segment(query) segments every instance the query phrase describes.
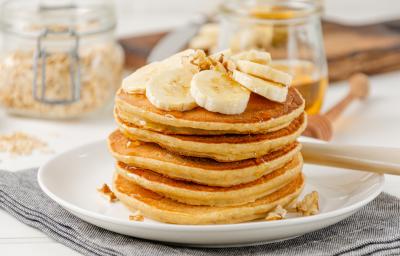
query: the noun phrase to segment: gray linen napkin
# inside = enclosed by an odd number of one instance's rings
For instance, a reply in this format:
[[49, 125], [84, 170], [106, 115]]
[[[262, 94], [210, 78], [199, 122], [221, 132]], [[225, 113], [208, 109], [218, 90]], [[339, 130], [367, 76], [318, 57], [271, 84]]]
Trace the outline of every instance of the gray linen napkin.
[[200, 256], [227, 255], [234, 255], [238, 256], [247, 255], [377, 255], [400, 255], [400, 200], [394, 197], [384, 193], [360, 211], [349, 218], [333, 226], [287, 241], [271, 244], [240, 248], [208, 249], [186, 248], [124, 236], [96, 227], [77, 218], [62, 208], [43, 193], [39, 187], [36, 178], [37, 171], [33, 169], [19, 172], [0, 171], [0, 207], [21, 221], [40, 230], [55, 240], [86, 255], [149, 255], [153, 256], [168, 255], [196, 255]]

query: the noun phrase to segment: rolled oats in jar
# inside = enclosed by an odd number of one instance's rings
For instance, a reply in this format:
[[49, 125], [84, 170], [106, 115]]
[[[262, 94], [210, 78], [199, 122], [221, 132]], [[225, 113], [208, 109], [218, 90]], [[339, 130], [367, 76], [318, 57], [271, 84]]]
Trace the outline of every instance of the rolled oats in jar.
[[48, 118], [69, 118], [78, 117], [96, 111], [107, 104], [120, 84], [122, 76], [124, 58], [122, 49], [115, 41], [114, 33], [116, 22], [113, 5], [108, 0], [52, 1], [38, 1], [10, 0], [3, 3], [1, 10], [1, 20], [2, 36], [0, 62], [0, 103], [9, 113], [21, 115]]

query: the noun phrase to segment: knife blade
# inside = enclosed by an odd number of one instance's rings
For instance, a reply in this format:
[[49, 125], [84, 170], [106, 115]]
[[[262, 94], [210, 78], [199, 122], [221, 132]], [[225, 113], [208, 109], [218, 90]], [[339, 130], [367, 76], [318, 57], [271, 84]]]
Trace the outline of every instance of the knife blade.
[[147, 59], [147, 63], [149, 63], [162, 60], [184, 49], [192, 38], [195, 36], [202, 25], [207, 22], [207, 17], [202, 15], [197, 21], [193, 21], [187, 24], [176, 29], [168, 34], [162, 38], [152, 50], [149, 55]]

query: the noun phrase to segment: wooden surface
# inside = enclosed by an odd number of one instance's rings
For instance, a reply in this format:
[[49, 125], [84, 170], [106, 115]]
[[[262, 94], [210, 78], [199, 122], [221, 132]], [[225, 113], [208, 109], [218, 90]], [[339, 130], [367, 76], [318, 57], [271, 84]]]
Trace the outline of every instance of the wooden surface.
[[338, 24], [323, 22], [325, 45], [329, 68], [329, 77], [331, 81], [342, 80], [347, 78], [352, 74], [359, 72], [370, 74], [377, 74], [400, 69], [400, 26], [399, 22], [393, 22], [364, 26], [343, 26]]
[[[347, 79], [350, 75], [358, 72], [362, 72], [368, 74], [377, 74], [400, 69], [400, 21], [389, 22], [363, 26], [346, 26], [335, 23], [323, 22], [323, 26], [325, 45], [329, 68], [329, 77], [330, 81], [335, 81]], [[152, 48], [167, 32], [137, 37], [132, 37], [119, 40], [126, 53], [126, 66], [130, 69], [135, 69], [145, 64], [146, 59]]]

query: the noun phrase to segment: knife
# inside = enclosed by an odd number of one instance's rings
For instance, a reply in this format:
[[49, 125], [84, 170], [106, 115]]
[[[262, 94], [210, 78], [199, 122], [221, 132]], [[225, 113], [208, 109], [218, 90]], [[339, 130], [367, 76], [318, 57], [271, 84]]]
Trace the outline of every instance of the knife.
[[176, 29], [165, 36], [164, 36], [152, 50], [149, 55], [147, 59], [147, 63], [149, 63], [162, 60], [184, 49], [192, 38], [196, 35], [202, 25], [206, 23], [210, 19], [205, 15], [201, 15], [198, 19]]

